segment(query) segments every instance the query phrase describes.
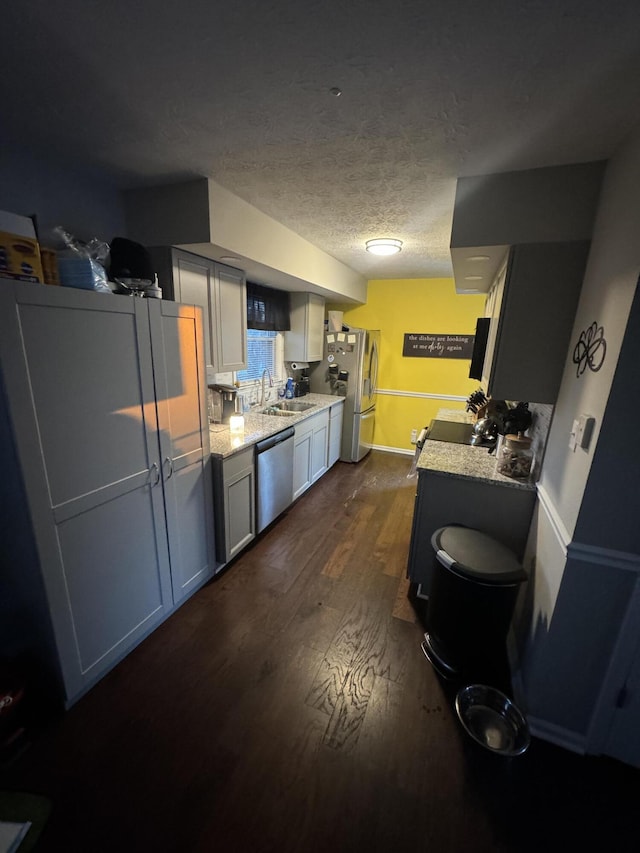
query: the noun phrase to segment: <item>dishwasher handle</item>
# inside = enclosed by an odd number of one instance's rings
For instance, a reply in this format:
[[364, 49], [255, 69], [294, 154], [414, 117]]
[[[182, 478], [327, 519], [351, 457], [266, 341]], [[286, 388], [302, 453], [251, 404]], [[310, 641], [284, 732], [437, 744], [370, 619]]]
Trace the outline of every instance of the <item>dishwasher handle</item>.
[[256, 444], [256, 452], [259, 454], [270, 449], [280, 443], [292, 437], [295, 431], [293, 427], [289, 427], [261, 441]]

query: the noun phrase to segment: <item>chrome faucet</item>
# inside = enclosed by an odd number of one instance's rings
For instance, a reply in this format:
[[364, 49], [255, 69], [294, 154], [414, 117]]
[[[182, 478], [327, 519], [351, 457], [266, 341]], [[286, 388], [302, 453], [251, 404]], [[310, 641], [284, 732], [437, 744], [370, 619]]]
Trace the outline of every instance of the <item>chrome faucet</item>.
[[260, 406], [264, 406], [265, 402], [265, 375], [269, 375], [269, 388], [274, 386], [273, 379], [269, 368], [264, 368], [262, 372], [261, 381], [261, 399]]

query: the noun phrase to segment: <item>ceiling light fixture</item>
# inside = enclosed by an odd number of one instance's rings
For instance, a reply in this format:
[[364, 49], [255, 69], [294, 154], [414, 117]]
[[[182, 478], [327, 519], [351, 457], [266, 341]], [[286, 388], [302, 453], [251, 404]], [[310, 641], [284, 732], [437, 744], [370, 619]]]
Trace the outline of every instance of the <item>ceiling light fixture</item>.
[[381, 255], [391, 255], [400, 252], [403, 244], [401, 240], [392, 238], [379, 238], [366, 241], [366, 250], [374, 254]]

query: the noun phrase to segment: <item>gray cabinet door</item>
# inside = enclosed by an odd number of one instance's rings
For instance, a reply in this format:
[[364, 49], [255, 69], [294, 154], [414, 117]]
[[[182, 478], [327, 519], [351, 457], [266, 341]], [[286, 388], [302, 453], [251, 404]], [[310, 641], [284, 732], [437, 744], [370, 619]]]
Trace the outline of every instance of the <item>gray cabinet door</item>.
[[204, 391], [205, 385], [205, 362], [203, 349], [202, 312], [199, 307], [157, 300], [145, 300], [149, 305], [162, 476], [170, 558], [173, 599], [175, 604], [214, 573], [213, 493], [208, 424]]
[[225, 372], [245, 369], [247, 364], [247, 333], [246, 279], [242, 271], [216, 264], [211, 308], [211, 312], [216, 331], [217, 352], [215, 364], [217, 372]]
[[146, 300], [23, 284], [3, 287], [0, 293], [1, 355], [7, 393], [67, 700], [73, 700], [112, 666], [165, 616], [172, 606], [172, 599], [157, 430], [157, 420]]
[[203, 311], [205, 361], [212, 384], [216, 373], [245, 369], [247, 362], [247, 344], [246, 277], [242, 271], [180, 249], [167, 247], [153, 247], [149, 249], [164, 295], [180, 303], [198, 305]]
[[225, 510], [225, 522], [227, 550], [225, 556], [226, 561], [231, 559], [244, 548], [255, 538], [255, 472], [252, 465], [225, 482], [224, 490]]
[[173, 296], [176, 302], [190, 304], [199, 306], [203, 312], [205, 364], [215, 371], [219, 371], [216, 343], [215, 312], [213, 308], [214, 301], [213, 294], [214, 289], [215, 269], [213, 261], [175, 249], [172, 252]]
[[523, 400], [541, 403], [555, 403], [560, 385], [590, 246], [587, 241], [516, 245], [511, 249], [504, 277], [498, 280], [483, 371], [483, 380], [487, 393], [495, 399]]
[[307, 490], [311, 484], [311, 468], [313, 433], [312, 428], [299, 435], [297, 426], [294, 441], [293, 493], [293, 501]]
[[313, 417], [314, 422], [311, 455], [311, 482], [315, 483], [328, 469], [329, 418], [329, 411], [324, 411]]
[[254, 446], [250, 446], [225, 459], [216, 458], [213, 462], [214, 476], [214, 496], [217, 558], [224, 565], [252, 541], [256, 534], [256, 512]]

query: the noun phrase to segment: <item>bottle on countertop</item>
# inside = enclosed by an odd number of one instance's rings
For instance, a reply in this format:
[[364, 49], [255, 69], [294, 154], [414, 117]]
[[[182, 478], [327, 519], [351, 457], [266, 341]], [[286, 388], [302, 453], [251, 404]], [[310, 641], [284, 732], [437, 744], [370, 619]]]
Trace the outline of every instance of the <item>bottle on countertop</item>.
[[148, 298], [157, 298], [162, 299], [162, 291], [158, 283], [157, 273], [154, 277], [154, 283], [145, 290], [144, 295]]
[[285, 399], [292, 399], [294, 396], [294, 388], [293, 377], [288, 377], [285, 390]]

